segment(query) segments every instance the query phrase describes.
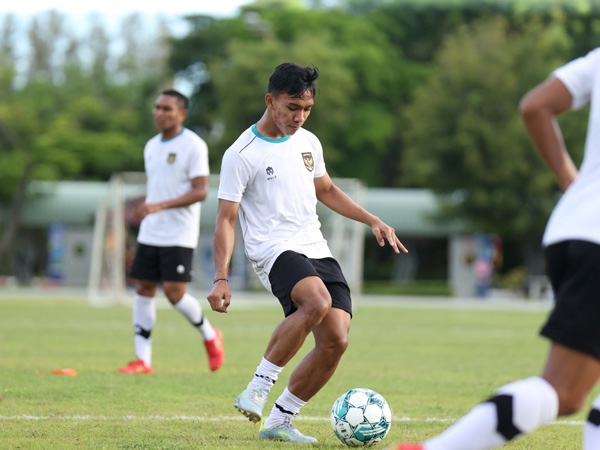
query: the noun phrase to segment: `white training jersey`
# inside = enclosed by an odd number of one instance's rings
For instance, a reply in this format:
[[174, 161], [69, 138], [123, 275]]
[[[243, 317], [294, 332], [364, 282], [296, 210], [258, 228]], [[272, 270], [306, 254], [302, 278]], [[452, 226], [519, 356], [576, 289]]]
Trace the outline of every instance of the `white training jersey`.
[[565, 240], [583, 240], [600, 244], [600, 61], [600, 48], [592, 51], [585, 56], [574, 60], [554, 72], [555, 76], [563, 82], [572, 95], [572, 109], [577, 109], [586, 105], [591, 104], [583, 161], [579, 170], [578, 178], [570, 185], [557, 204], [550, 218], [542, 241], [545, 246]]
[[277, 139], [270, 139], [262, 136], [254, 125], [245, 131], [224, 154], [221, 168], [218, 198], [240, 203], [239, 215], [246, 253], [263, 285], [270, 290], [268, 275], [277, 257], [285, 251], [290, 250], [303, 254], [310, 258], [323, 258], [332, 256], [320, 229], [321, 225], [316, 212], [317, 199], [314, 179], [326, 175], [326, 171], [321, 144], [314, 134], [302, 128], [293, 135]]
[[[162, 139], [160, 134], [149, 140], [144, 149], [145, 170], [147, 175], [147, 188], [146, 203], [157, 203], [177, 198], [190, 191], [192, 187], [191, 180], [198, 177], [209, 175], [208, 148], [204, 141], [196, 134], [185, 128], [179, 135], [166, 141]], [[147, 245], [164, 247], [175, 246], [190, 248], [196, 248], [198, 243], [200, 223], [200, 201], [184, 207], [165, 209], [157, 213], [149, 214], [142, 220], [137, 241]]]

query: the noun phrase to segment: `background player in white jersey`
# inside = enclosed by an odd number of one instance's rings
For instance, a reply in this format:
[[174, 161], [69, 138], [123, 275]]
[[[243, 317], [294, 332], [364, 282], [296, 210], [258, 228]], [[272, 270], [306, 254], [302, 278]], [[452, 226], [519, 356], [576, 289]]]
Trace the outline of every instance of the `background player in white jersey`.
[[301, 347], [309, 333], [314, 333], [315, 346], [293, 371], [288, 385], [275, 403], [270, 415], [260, 427], [259, 438], [300, 442], [316, 442], [314, 438], [302, 435], [290, 422], [303, 405], [321, 389], [333, 374], [347, 346], [352, 310], [350, 291], [337, 261], [333, 258], [320, 230], [320, 223], [316, 213], [317, 199], [341, 215], [368, 224], [382, 247], [386, 239], [397, 253], [406, 250], [395, 234], [394, 229], [363, 209], [332, 183], [326, 171], [321, 145], [316, 136], [302, 128], [313, 106], [318, 69], [286, 63], [277, 67], [270, 78], [265, 100], [267, 108], [261, 119], [245, 131], [223, 156], [218, 196], [219, 204], [214, 245], [216, 270], [214, 286], [208, 298], [213, 310], [226, 313], [231, 300], [227, 274], [234, 243], [236, 217], [239, 213], [246, 252], [263, 284], [279, 299], [286, 317], [275, 330], [252, 380], [235, 401], [235, 407], [253, 422], [260, 421], [268, 393], [284, 367]]
[[[476, 407], [456, 424], [440, 435], [420, 445], [398, 445], [393, 448], [404, 450], [479, 450], [495, 448], [520, 435], [552, 421], [558, 416], [569, 415], [580, 410], [586, 398], [600, 376], [600, 112], [600, 48], [583, 57], [579, 58], [560, 68], [547, 80], [528, 93], [521, 102], [521, 111], [528, 131], [539, 152], [560, 183], [565, 192], [555, 208], [548, 223], [543, 240], [549, 275], [556, 298], [556, 305], [540, 334], [551, 339], [551, 347], [542, 375], [515, 382], [500, 388], [492, 398]], [[578, 172], [566, 149], [555, 116], [570, 109], [576, 109], [591, 103], [590, 115], [583, 162]], [[584, 429], [584, 450], [600, 450], [600, 397], [595, 400]]]
[[198, 300], [186, 292], [186, 284], [191, 281], [193, 253], [198, 244], [200, 221], [200, 203], [208, 195], [208, 149], [203, 140], [192, 131], [182, 127], [188, 111], [188, 98], [176, 91], [166, 90], [161, 93], [155, 101], [153, 113], [155, 126], [161, 132], [148, 141], [144, 150], [144, 159], [147, 178], [147, 195], [145, 201], [135, 209], [134, 214], [141, 219], [137, 249], [130, 276], [138, 281], [133, 310], [134, 339], [137, 359], [117, 370], [124, 373], [152, 373], [151, 357], [152, 331], [156, 319], [155, 296], [160, 282], [168, 300], [202, 335], [209, 359], [209, 366], [212, 371], [216, 370], [223, 364], [224, 358], [220, 331], [212, 327], [203, 313]]

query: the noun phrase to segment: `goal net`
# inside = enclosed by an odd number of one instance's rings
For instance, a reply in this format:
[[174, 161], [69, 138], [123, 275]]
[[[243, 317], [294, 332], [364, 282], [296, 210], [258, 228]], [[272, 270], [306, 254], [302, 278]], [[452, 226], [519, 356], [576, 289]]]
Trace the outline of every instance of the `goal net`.
[[[97, 306], [108, 306], [118, 304], [131, 304], [134, 292], [134, 281], [128, 275], [134, 257], [139, 223], [132, 214], [133, 210], [146, 195], [146, 175], [142, 172], [123, 172], [114, 174], [108, 182], [105, 198], [99, 205], [96, 212], [92, 248], [91, 265], [88, 288], [88, 298], [90, 303]], [[365, 226], [335, 213], [319, 203], [317, 209], [322, 225], [322, 230], [334, 256], [339, 262], [353, 292], [359, 293], [362, 287], [363, 258]], [[218, 175], [211, 175], [209, 182], [209, 195], [202, 205], [199, 243], [193, 260], [194, 274], [188, 289], [203, 298], [211, 288], [214, 274], [213, 249], [214, 229], [217, 207]], [[238, 225], [229, 276], [230, 284], [234, 291], [259, 291], [264, 290], [245, 255], [242, 236]], [[340, 178], [333, 182], [359, 204], [363, 204], [366, 190], [360, 180]]]

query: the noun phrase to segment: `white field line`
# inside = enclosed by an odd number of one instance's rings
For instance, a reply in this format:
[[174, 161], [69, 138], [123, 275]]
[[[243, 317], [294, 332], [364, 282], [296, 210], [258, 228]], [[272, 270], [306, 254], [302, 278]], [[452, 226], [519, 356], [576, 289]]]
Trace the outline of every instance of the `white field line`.
[[[93, 415], [50, 416], [18, 415], [0, 415], [0, 421], [24, 420], [35, 421], [51, 420], [74, 421], [128, 421], [132, 420], [145, 421], [195, 421], [204, 422], [227, 421], [247, 421], [247, 418], [240, 416], [219, 416], [215, 417], [178, 415], [170, 416], [151, 415], [147, 416], [137, 416], [133, 415], [117, 416]], [[431, 422], [453, 423], [458, 419], [442, 418], [428, 418], [392, 417], [392, 422], [414, 422], [418, 423]], [[583, 426], [586, 421], [578, 420], [558, 420], [551, 424], [556, 425]], [[297, 417], [296, 421], [330, 421], [330, 417]]]

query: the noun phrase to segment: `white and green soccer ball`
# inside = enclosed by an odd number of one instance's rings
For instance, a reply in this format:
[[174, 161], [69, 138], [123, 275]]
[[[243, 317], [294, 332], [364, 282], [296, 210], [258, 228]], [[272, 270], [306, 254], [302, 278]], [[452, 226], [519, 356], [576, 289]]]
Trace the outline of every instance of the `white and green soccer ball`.
[[378, 393], [372, 390], [364, 388], [355, 388], [341, 395], [334, 403], [331, 413], [331, 425], [336, 436], [345, 444], [352, 447], [367, 446], [373, 446], [385, 438], [391, 426], [391, 410], [386, 400]]

